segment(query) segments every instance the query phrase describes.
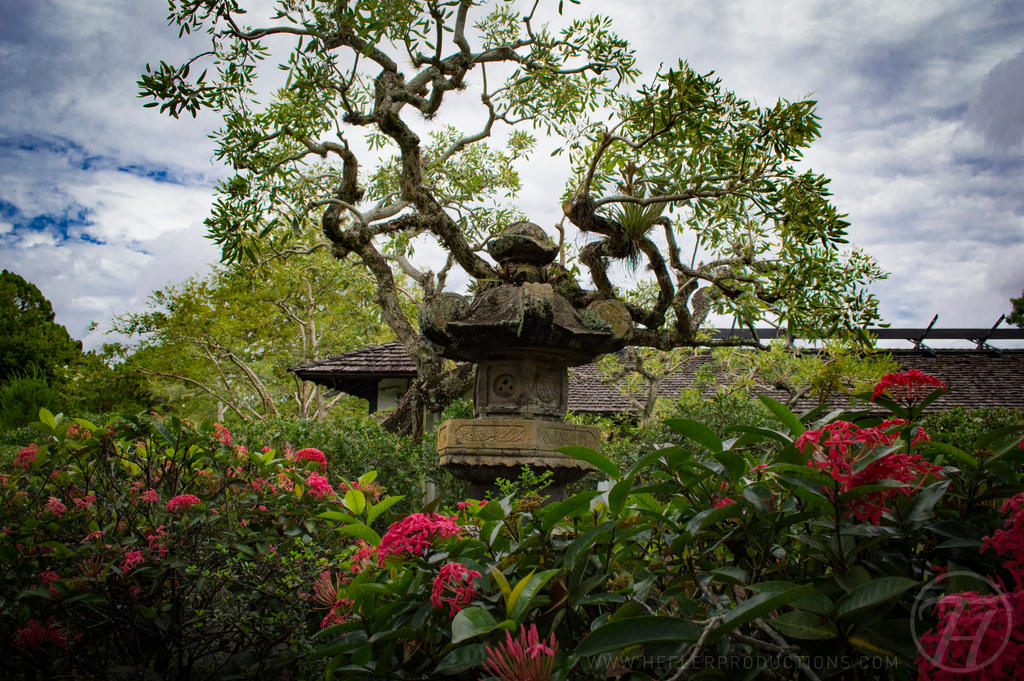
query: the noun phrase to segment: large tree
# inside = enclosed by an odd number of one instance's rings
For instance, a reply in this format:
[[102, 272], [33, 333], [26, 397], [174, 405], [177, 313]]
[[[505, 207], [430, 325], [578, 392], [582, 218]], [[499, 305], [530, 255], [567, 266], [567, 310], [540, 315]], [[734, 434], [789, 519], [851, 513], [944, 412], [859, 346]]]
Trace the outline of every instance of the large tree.
[[55, 314], [50, 303], [37, 287], [14, 272], [3, 270], [0, 274], [0, 328], [4, 329], [0, 335], [0, 385], [17, 375], [34, 375], [51, 382], [62, 379], [66, 367], [82, 355], [81, 343], [72, 338], [64, 326], [55, 322]]
[[[240, 0], [171, 0], [169, 20], [183, 34], [207, 31], [210, 47], [183, 64], [149, 67], [140, 80], [141, 94], [172, 117], [209, 108], [224, 116], [216, 154], [236, 171], [222, 186], [208, 225], [227, 261], [244, 260], [268, 243], [289, 250], [294, 226], [314, 215], [335, 258], [355, 258], [373, 275], [382, 316], [419, 366], [420, 380], [410, 399], [438, 403], [462, 387], [442, 379], [449, 367], [432, 352], [401, 308], [395, 273], [409, 274], [428, 301], [443, 290], [454, 268], [480, 281], [502, 276], [482, 252], [491, 235], [518, 216], [511, 201], [520, 185], [514, 166], [534, 149], [533, 130], [561, 140], [559, 159], [572, 173], [564, 194], [545, 197], [563, 210], [560, 243], [572, 228], [582, 233], [584, 244], [578, 253], [567, 252], [550, 274], [578, 306], [600, 299], [624, 299], [634, 323], [627, 344], [660, 349], [755, 342], [709, 338], [699, 332], [713, 312], [731, 315], [744, 327], [763, 322], [787, 326], [794, 333], [812, 339], [866, 326], [877, 317], [877, 301], [866, 290], [867, 281], [882, 275], [872, 259], [857, 250], [845, 250], [847, 223], [829, 200], [828, 179], [799, 166], [803, 151], [820, 133], [813, 101], [781, 102], [761, 108], [727, 91], [713, 75], [697, 73], [684, 62], [648, 77], [640, 88], [633, 50], [604, 16], [562, 20], [563, 3], [525, 2], [455, 0], [279, 0], [269, 14], [248, 13]], [[410, 263], [411, 248], [424, 242], [440, 245], [447, 257], [428, 270]], [[270, 72], [266, 60], [276, 61], [284, 80], [272, 93], [260, 91]], [[476, 126], [461, 130], [440, 120], [465, 122], [475, 101]], [[442, 119], [453, 97], [459, 116]], [[577, 261], [586, 268], [590, 281], [578, 277]], [[545, 10], [558, 27], [539, 20]]]
[[263, 251], [257, 267], [225, 266], [214, 268], [208, 276], [189, 280], [153, 293], [146, 311], [121, 315], [113, 321], [113, 330], [131, 337], [134, 341], [118, 350], [128, 368], [149, 377], [153, 390], [167, 402], [186, 413], [222, 418], [229, 412], [238, 418], [253, 419], [290, 415], [306, 418], [324, 418], [337, 398], [327, 396], [325, 388], [297, 378], [288, 368], [326, 355], [389, 339], [372, 302], [372, 281], [365, 271], [347, 264], [340, 267], [325, 252], [315, 252], [300, 260], [284, 258], [278, 253]]

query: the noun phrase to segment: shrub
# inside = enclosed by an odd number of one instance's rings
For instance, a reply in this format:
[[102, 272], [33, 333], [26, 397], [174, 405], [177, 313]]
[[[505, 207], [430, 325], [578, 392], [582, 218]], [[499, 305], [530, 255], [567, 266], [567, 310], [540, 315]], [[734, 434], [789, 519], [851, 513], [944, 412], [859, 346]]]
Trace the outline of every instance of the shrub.
[[60, 389], [51, 384], [50, 380], [37, 373], [13, 377], [0, 387], [0, 430], [22, 427], [34, 421], [41, 407], [52, 407], [61, 403]]
[[375, 419], [362, 417], [342, 420], [306, 420], [282, 418], [234, 425], [233, 430], [236, 441], [253, 448], [268, 444], [283, 452], [299, 444], [323, 451], [331, 470], [350, 477], [357, 477], [364, 471], [373, 470], [378, 473], [378, 482], [390, 492], [405, 497], [396, 510], [408, 512], [419, 507], [423, 501], [425, 483], [434, 483], [451, 504], [455, 502], [454, 491], [465, 487], [440, 468], [435, 443], [430, 437], [419, 443], [385, 430]]
[[[342, 537], [334, 531], [339, 517], [348, 518], [346, 503], [379, 515], [399, 498], [374, 499], [380, 491], [371, 474], [354, 480], [308, 456], [302, 461], [275, 449], [251, 452], [233, 442], [227, 428], [145, 415], [100, 426], [81, 420], [69, 421], [43, 410], [38, 427], [43, 435], [5, 463], [0, 479], [0, 596], [4, 616], [0, 622], [0, 649], [6, 678], [161, 678], [172, 679], [273, 678], [314, 678], [320, 671], [312, 657], [310, 636], [321, 619], [309, 594], [313, 581], [338, 553]], [[313, 495], [313, 475], [323, 482]]]
[[[952, 667], [962, 674], [971, 654], [968, 629], [948, 627], [956, 599], [971, 600], [965, 627], [995, 603], [1024, 604], [1024, 534], [1023, 423], [984, 435], [969, 451], [932, 441], [918, 425], [922, 410], [942, 392], [929, 387], [924, 393], [879, 392], [875, 404], [892, 411], [891, 418], [798, 417], [776, 401], [761, 399], [774, 424], [728, 426], [724, 437], [698, 421], [676, 417], [666, 422], [680, 442], [648, 452], [627, 468], [596, 452], [578, 449], [572, 453], [598, 467], [606, 479], [599, 487], [546, 506], [528, 497], [464, 502], [444, 514], [415, 514], [359, 547], [330, 575], [332, 612], [344, 612], [321, 632], [318, 652], [342, 678], [562, 679], [803, 678], [913, 679], [917, 673], [937, 681]], [[1006, 652], [993, 657], [984, 679], [1013, 679], [1017, 651], [1024, 648], [1011, 620], [1002, 621], [985, 638], [1009, 637]], [[1002, 584], [1005, 594], [963, 593], [980, 583]], [[934, 644], [951, 632], [958, 643], [946, 653]], [[927, 591], [949, 596], [931, 609]]]

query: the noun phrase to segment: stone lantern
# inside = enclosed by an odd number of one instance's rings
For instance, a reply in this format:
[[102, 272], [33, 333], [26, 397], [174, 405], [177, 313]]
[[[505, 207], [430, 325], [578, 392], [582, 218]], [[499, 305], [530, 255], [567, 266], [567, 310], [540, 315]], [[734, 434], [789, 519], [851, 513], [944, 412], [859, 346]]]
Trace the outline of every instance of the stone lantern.
[[438, 448], [442, 466], [471, 483], [470, 495], [481, 499], [499, 477], [516, 480], [524, 464], [538, 472], [553, 471], [553, 485], [546, 491], [551, 501], [565, 498], [565, 484], [578, 479], [591, 468], [586, 463], [555, 451], [559, 448], [573, 445], [599, 449], [599, 430], [595, 427], [564, 423], [568, 393], [568, 367], [589, 362], [597, 356], [621, 348], [633, 322], [621, 301], [598, 300], [579, 311], [544, 278], [559, 249], [541, 229], [532, 223], [520, 222], [509, 227], [489, 244], [488, 252], [500, 264], [501, 281], [484, 282], [472, 301], [455, 294], [441, 294], [425, 307], [420, 319], [421, 332], [445, 358], [477, 364], [474, 393], [474, 418], [443, 421], [438, 430]]

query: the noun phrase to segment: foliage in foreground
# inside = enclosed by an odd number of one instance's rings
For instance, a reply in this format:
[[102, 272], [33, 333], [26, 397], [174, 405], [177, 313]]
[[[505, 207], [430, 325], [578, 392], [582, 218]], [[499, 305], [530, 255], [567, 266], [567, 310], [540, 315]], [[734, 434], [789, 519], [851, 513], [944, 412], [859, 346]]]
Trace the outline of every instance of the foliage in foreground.
[[[335, 678], [576, 679], [784, 678], [947, 679], [968, 671], [976, 678], [1011, 679], [1024, 642], [1012, 618], [1024, 616], [1024, 509], [1020, 424], [983, 435], [967, 450], [930, 441], [917, 423], [923, 408], [941, 393], [935, 381], [918, 373], [885, 377], [874, 402], [892, 411], [892, 418], [831, 414], [798, 418], [779, 403], [763, 400], [776, 422], [773, 427], [734, 426], [725, 440], [696, 420], [674, 419], [667, 423], [686, 443], [652, 451], [625, 470], [595, 451], [564, 450], [597, 466], [608, 480], [598, 488], [543, 507], [531, 496], [460, 504], [455, 514], [413, 514], [362, 544], [321, 576], [325, 604], [333, 600], [320, 651]], [[995, 612], [991, 627], [976, 626], [987, 611]]]
[[[221, 426], [193, 426], [183, 420], [143, 416], [100, 427], [83, 420], [67, 421], [44, 410], [37, 426], [44, 435], [5, 464], [0, 480], [0, 646], [9, 675], [27, 678], [163, 678], [167, 679], [310, 678], [317, 675], [308, 634], [318, 621], [308, 594], [314, 577], [337, 554], [339, 536], [318, 515], [342, 508], [331, 484], [347, 490], [359, 484], [376, 492], [371, 473], [357, 482], [339, 480], [336, 471], [324, 470], [325, 456], [317, 450], [249, 452], [231, 442], [231, 434]], [[374, 505], [378, 514], [399, 499], [393, 496]]]
[[13, 673], [107, 677], [153, 675], [163, 678], [368, 678], [537, 679], [827, 679], [952, 678], [1012, 679], [1024, 645], [1018, 621], [1024, 614], [1024, 423], [986, 433], [964, 448], [932, 441], [918, 425], [921, 410], [941, 392], [929, 376], [888, 375], [876, 390], [875, 403], [892, 411], [892, 419], [840, 413], [797, 417], [780, 404], [763, 398], [773, 424], [728, 426], [723, 436], [693, 419], [671, 419], [666, 424], [679, 440], [623, 466], [587, 449], [566, 451], [595, 465], [606, 480], [597, 488], [545, 506], [531, 493], [394, 516], [398, 497], [382, 498], [374, 473], [352, 481], [319, 449], [249, 454], [221, 427], [145, 418], [100, 427], [43, 416], [41, 442], [24, 449], [1, 477], [1, 643]]

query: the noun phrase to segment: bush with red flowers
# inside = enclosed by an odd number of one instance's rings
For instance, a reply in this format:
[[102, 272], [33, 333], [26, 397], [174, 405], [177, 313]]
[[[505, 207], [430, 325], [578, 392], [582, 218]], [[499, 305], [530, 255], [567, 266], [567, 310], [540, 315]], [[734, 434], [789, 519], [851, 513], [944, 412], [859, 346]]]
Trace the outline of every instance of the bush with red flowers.
[[[320, 675], [323, 664], [308, 653], [323, 616], [310, 594], [310, 584], [350, 539], [336, 532], [338, 522], [320, 516], [353, 513], [333, 486], [344, 483], [339, 470], [307, 475], [303, 464], [310, 459], [269, 450], [256, 455], [233, 443], [229, 429], [219, 424], [194, 427], [178, 419], [143, 416], [99, 426], [82, 420], [70, 421], [43, 410], [36, 428], [41, 435], [0, 470], [0, 657], [4, 662], [3, 678], [162, 679], [223, 678], [306, 679]], [[366, 506], [362, 513], [381, 512], [398, 500], [394, 497]], [[343, 602], [332, 610], [330, 622], [343, 621]], [[362, 486], [373, 486], [373, 473], [361, 477]]]
[[[323, 606], [343, 614], [323, 619], [318, 654], [329, 658], [335, 678], [500, 680], [697, 679], [951, 679], [976, 652], [992, 658], [973, 678], [1010, 681], [1018, 668], [1024, 624], [1020, 586], [1024, 524], [1021, 426], [1012, 426], [984, 435], [966, 449], [934, 441], [919, 425], [920, 411], [944, 389], [929, 378], [888, 376], [867, 413], [795, 415], [779, 403], [761, 398], [776, 424], [732, 426], [724, 439], [701, 422], [669, 419], [675, 442], [643, 456], [624, 469], [597, 452], [573, 447], [562, 451], [592, 464], [607, 479], [599, 487], [544, 506], [524, 497], [458, 503], [455, 514], [411, 514], [379, 536], [350, 527], [363, 540], [333, 567]], [[970, 638], [994, 602], [1011, 604], [1006, 617]], [[966, 583], [992, 583], [999, 592], [966, 591]], [[941, 643], [951, 634], [957, 645]]]

